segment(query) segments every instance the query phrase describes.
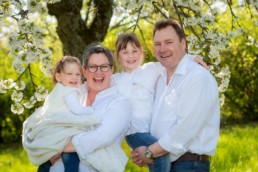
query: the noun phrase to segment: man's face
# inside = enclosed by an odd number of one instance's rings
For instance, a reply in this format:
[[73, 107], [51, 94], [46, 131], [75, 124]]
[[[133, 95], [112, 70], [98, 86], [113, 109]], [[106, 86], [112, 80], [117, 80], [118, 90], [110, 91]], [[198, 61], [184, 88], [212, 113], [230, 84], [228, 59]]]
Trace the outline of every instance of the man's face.
[[156, 31], [154, 37], [154, 52], [156, 57], [159, 61], [167, 70], [169, 76], [171, 76], [174, 72], [181, 59], [182, 59], [186, 52], [185, 53], [186, 46], [186, 42], [183, 38], [180, 42], [180, 39], [176, 32], [172, 26], [166, 26], [168, 27]]

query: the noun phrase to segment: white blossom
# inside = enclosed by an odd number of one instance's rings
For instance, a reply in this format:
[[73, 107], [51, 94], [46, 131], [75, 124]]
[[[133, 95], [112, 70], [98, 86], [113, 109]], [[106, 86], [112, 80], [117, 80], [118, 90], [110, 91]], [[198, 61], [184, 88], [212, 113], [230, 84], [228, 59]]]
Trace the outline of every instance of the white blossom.
[[19, 91], [14, 90], [11, 96], [11, 99], [15, 102], [21, 102], [21, 101], [23, 98], [23, 93], [21, 92], [17, 92]]
[[164, 8], [162, 8], [162, 14], [163, 12], [168, 19], [170, 16], [168, 11]]
[[46, 13], [48, 10], [45, 5], [44, 0], [40, 1], [42, 0], [27, 0], [27, 6], [28, 10], [32, 13], [38, 12], [41, 13]]
[[46, 99], [44, 98], [46, 98], [48, 94], [48, 90], [41, 86], [38, 86], [37, 90], [34, 94], [35, 97], [37, 101], [42, 101]]
[[32, 96], [29, 101], [28, 101], [24, 103], [23, 104], [25, 108], [30, 109], [33, 107], [34, 107], [34, 106], [37, 101], [35, 97], [33, 96]]
[[6, 80], [4, 80], [0, 83], [3, 83], [0, 85], [4, 86], [2, 87], [7, 90], [7, 89], [11, 89], [16, 86], [16, 83], [12, 80], [14, 79], [10, 79], [10, 78]]
[[23, 113], [24, 112], [24, 108], [20, 103], [16, 102], [13, 102], [15, 103], [11, 105], [11, 110], [14, 114], [18, 114], [19, 115]]
[[246, 45], [250, 45], [248, 46], [254, 45], [255, 41], [255, 39], [251, 36], [249, 34], [248, 39], [249, 42], [246, 43]]
[[24, 90], [26, 86], [24, 81], [20, 81], [22, 82], [16, 82], [16, 84], [14, 88], [16, 88], [14, 89], [21, 91], [19, 90]]
[[220, 106], [223, 106], [225, 101], [225, 95], [223, 94], [221, 94], [219, 101], [220, 102]]
[[7, 93], [7, 92], [6, 88], [4, 84], [4, 80], [0, 80], [0, 93]]
[[53, 3], [60, 2], [62, 0], [44, 0], [49, 3]]
[[12, 62], [13, 67], [16, 71], [16, 72], [20, 74], [24, 72], [25, 71], [24, 62], [18, 58], [16, 58], [15, 60], [14, 58], [13, 64]]

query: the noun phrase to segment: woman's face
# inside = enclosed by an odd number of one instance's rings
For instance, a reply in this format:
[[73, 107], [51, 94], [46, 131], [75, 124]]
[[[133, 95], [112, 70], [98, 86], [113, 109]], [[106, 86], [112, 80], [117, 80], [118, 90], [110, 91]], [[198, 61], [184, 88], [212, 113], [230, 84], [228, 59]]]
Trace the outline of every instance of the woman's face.
[[[89, 91], [99, 92], [106, 89], [110, 87], [111, 79], [111, 77], [113, 73], [113, 66], [110, 66], [110, 64], [107, 57], [106, 57], [104, 53], [95, 53], [91, 55], [88, 62], [88, 66], [85, 68], [83, 68], [83, 73], [87, 80], [87, 84], [89, 89]], [[97, 67], [97, 69], [94, 73], [94, 68], [95, 70]]]
[[128, 43], [125, 49], [120, 50], [118, 54], [119, 57], [118, 58], [119, 62], [122, 67], [123, 71], [126, 72], [130, 73], [134, 70], [141, 66], [143, 59], [143, 53], [141, 49], [137, 48], [134, 44], [130, 43]]

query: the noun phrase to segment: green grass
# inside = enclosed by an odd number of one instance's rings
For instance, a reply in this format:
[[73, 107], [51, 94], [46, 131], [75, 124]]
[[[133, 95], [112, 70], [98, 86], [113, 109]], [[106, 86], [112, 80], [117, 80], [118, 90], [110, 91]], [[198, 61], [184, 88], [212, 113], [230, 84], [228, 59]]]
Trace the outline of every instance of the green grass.
[[229, 127], [222, 129], [219, 141], [218, 148], [212, 162], [211, 166], [212, 172], [258, 172], [258, 124], [251, 124], [249, 125]]
[[[229, 126], [222, 129], [221, 128], [221, 132], [218, 147], [215, 155], [212, 159], [211, 166], [211, 172], [258, 172], [258, 124], [248, 124], [250, 125], [233, 126]], [[0, 145], [0, 166], [1, 172], [12, 172], [16, 171], [23, 172], [33, 172], [38, 168], [31, 164], [27, 157], [26, 152], [22, 148], [21, 144], [10, 144], [8, 145]], [[142, 168], [136, 167], [130, 159], [126, 167], [126, 172], [148, 172], [147, 168]], [[123, 145], [125, 151], [129, 156], [130, 149], [124, 142]]]

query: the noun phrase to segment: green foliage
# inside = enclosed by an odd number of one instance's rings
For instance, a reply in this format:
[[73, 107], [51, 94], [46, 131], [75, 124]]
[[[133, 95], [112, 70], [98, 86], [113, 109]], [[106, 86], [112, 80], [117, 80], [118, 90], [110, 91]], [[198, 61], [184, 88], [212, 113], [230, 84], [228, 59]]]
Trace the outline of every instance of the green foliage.
[[[8, 142], [14, 142], [21, 139], [22, 128], [22, 124], [25, 119], [32, 113], [33, 113], [34, 109], [41, 105], [42, 104], [37, 104], [34, 108], [30, 109], [25, 109], [25, 113], [22, 115], [17, 115], [12, 113], [11, 110], [11, 106], [12, 102], [10, 98], [11, 96], [11, 90], [5, 94], [0, 94], [0, 104], [1, 108], [0, 115], [0, 143], [3, 142], [7, 143]], [[19, 77], [18, 75], [11, 66], [12, 66], [12, 59], [8, 54], [8, 52], [4, 47], [0, 49], [0, 66], [4, 66], [3, 67], [0, 74], [0, 80], [3, 79], [11, 78], [14, 80], [18, 79]], [[38, 85], [43, 85], [48, 88], [52, 87], [51, 86], [50, 78], [46, 77], [44, 74], [37, 70], [33, 70], [36, 71], [33, 73], [35, 81]], [[27, 94], [24, 95], [28, 97], [29, 97], [33, 95], [33, 85], [34, 84], [31, 83], [27, 84], [26, 89], [22, 92]], [[22, 77], [26, 78], [23, 80], [29, 80], [29, 78], [28, 74], [26, 74]]]
[[[238, 24], [242, 26], [243, 31], [242, 35], [240, 35], [232, 39], [229, 47], [226, 51], [222, 53], [223, 61], [221, 62], [229, 66], [231, 73], [230, 83], [228, 89], [225, 94], [226, 98], [225, 104], [223, 107], [223, 118], [230, 120], [246, 120], [250, 121], [254, 120], [258, 120], [258, 95], [257, 97], [258, 89], [258, 58], [258, 31], [257, 22], [258, 18], [254, 16], [252, 20], [246, 17], [246, 12], [243, 8], [239, 8], [237, 12], [238, 18]], [[220, 24], [224, 31], [229, 30], [234, 26], [228, 24], [229, 19], [227, 15], [230, 14], [226, 13], [221, 16], [221, 20]]]
[[[211, 162], [211, 172], [253, 172], [258, 171], [258, 124], [249, 124], [251, 125], [237, 126], [229, 126], [221, 129], [221, 133], [216, 153]], [[20, 144], [15, 144], [1, 145], [0, 143], [0, 166], [1, 172], [11, 172], [16, 171], [23, 172], [31, 172], [36, 171], [37, 167], [36, 167], [30, 163], [25, 152]], [[141, 168], [134, 165], [130, 159], [126, 167], [125, 172], [146, 172], [148, 171], [146, 167]], [[129, 157], [130, 152], [130, 148], [123, 141], [123, 148]]]

